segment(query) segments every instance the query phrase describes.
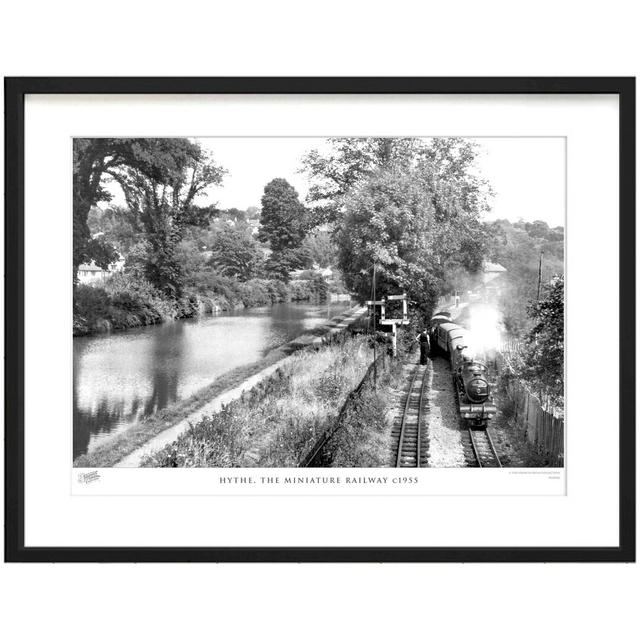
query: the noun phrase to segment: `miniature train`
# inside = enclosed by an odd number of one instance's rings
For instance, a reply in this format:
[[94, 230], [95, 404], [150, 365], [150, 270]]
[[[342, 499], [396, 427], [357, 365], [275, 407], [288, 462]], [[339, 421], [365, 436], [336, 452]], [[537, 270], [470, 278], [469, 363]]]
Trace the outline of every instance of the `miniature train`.
[[450, 362], [453, 375], [454, 384], [458, 398], [460, 417], [466, 421], [469, 426], [476, 428], [484, 428], [495, 415], [497, 410], [491, 395], [491, 388], [487, 378], [487, 368], [485, 364], [474, 357], [471, 351], [468, 331], [462, 327], [452, 322], [449, 312], [438, 312], [431, 319], [430, 341], [432, 353], [439, 352], [446, 355]]

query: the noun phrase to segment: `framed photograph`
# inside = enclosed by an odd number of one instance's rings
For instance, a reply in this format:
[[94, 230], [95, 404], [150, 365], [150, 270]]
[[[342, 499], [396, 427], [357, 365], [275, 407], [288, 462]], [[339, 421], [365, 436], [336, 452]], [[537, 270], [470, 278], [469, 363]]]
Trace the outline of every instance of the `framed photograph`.
[[635, 78], [83, 78], [5, 78], [6, 256], [6, 490], [5, 560], [10, 561], [556, 562], [635, 561]]

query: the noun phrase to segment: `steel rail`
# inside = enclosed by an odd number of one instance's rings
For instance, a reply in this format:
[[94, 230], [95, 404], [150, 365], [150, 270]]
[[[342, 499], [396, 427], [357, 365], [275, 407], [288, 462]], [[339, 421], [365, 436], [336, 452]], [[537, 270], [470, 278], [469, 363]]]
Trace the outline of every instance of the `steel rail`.
[[470, 428], [468, 428], [468, 432], [469, 434], [470, 440], [474, 454], [478, 463], [478, 466], [482, 468], [483, 467], [481, 459], [477, 449], [473, 434], [473, 430]]
[[494, 445], [491, 437], [487, 429], [485, 429], [485, 432], [492, 452], [495, 458], [499, 468], [503, 468]]
[[414, 384], [418, 373], [419, 367], [417, 364], [411, 379], [403, 412], [399, 437], [397, 458], [396, 465], [397, 468], [401, 466], [402, 449], [404, 440], [408, 409]]
[[422, 383], [420, 393], [418, 413], [417, 420], [417, 430], [416, 453], [416, 467], [420, 467], [421, 443], [421, 430], [423, 406], [423, 400], [426, 383], [427, 376], [429, 369], [426, 365], [422, 379]]
[[[478, 431], [468, 427], [468, 431], [473, 451], [480, 468], [487, 467], [487, 464], [483, 465], [479, 451], [476, 445], [476, 441], [474, 435]], [[503, 468], [492, 440], [486, 428], [479, 431], [485, 435], [491, 452], [499, 468]]]

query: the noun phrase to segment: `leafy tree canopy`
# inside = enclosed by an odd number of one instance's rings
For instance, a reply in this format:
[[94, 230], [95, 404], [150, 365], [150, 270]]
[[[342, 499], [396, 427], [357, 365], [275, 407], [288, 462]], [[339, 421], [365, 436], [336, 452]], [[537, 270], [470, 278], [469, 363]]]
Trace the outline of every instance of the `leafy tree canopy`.
[[93, 246], [88, 225], [89, 208], [100, 200], [110, 200], [110, 195], [104, 186], [107, 179], [114, 180], [122, 188], [128, 208], [128, 217], [144, 234], [144, 240], [138, 244], [138, 256], [143, 248], [147, 250], [147, 256], [144, 274], [150, 282], [171, 296], [180, 294], [182, 283], [180, 266], [175, 252], [186, 225], [206, 225], [215, 210], [210, 207], [202, 208], [195, 205], [195, 199], [209, 187], [221, 183], [224, 172], [199, 145], [186, 139], [156, 139], [79, 139], [74, 141], [74, 262], [94, 259], [99, 254]]
[[325, 229], [317, 228], [305, 237], [302, 247], [306, 253], [307, 261], [309, 267], [315, 264], [322, 268], [326, 268], [336, 265], [338, 259], [337, 252], [337, 248], [331, 233]]
[[[95, 260], [100, 266], [107, 267], [103, 242], [92, 238], [88, 223], [89, 211], [98, 202], [111, 200], [111, 193], [105, 188], [107, 179], [116, 180], [123, 190], [129, 209], [142, 221], [146, 228], [166, 226], [167, 212], [170, 208], [173, 224], [189, 224], [207, 217], [208, 213], [194, 206], [194, 199], [210, 185], [221, 182], [224, 171], [209, 159], [199, 145], [186, 139], [137, 138], [101, 138], [83, 139], [74, 139], [73, 152], [73, 192], [74, 236], [73, 251], [74, 273], [80, 263]], [[158, 219], [154, 220], [158, 212], [165, 212]], [[157, 228], [152, 233], [159, 233]]]
[[213, 239], [211, 247], [212, 255], [210, 263], [218, 273], [224, 276], [234, 276], [243, 282], [259, 275], [264, 260], [262, 252], [257, 242], [250, 234], [243, 230], [234, 228], [227, 225], [223, 225]]
[[435, 268], [433, 222], [435, 211], [427, 193], [415, 177], [404, 172], [389, 170], [381, 170], [351, 192], [344, 202], [344, 214], [337, 227], [336, 234], [339, 251], [339, 261], [347, 287], [355, 292], [362, 301], [372, 296], [372, 270], [375, 263], [377, 274], [377, 296], [405, 291], [417, 305], [425, 311], [431, 308], [437, 295]]
[[553, 398], [556, 404], [561, 404], [564, 393], [564, 276], [559, 276], [552, 279], [551, 283], [544, 286], [544, 295], [539, 301], [531, 302], [528, 307], [528, 312], [534, 323], [533, 327], [526, 337], [525, 355], [521, 369], [521, 374], [541, 391], [545, 394]]
[[303, 158], [302, 171], [309, 177], [310, 185], [308, 201], [313, 210], [315, 223], [336, 221], [339, 217], [343, 200], [350, 190], [381, 169], [403, 171], [414, 171], [430, 184], [437, 219], [450, 218], [454, 210], [480, 213], [488, 208], [486, 197], [490, 192], [487, 183], [475, 175], [472, 169], [477, 153], [477, 145], [465, 139], [452, 137], [427, 139], [413, 138], [335, 138], [330, 140], [328, 152], [312, 151]]
[[261, 225], [258, 236], [259, 240], [269, 243], [272, 251], [276, 252], [298, 248], [304, 238], [306, 225], [305, 206], [300, 202], [297, 190], [284, 179], [276, 178], [265, 186], [262, 198]]
[[304, 266], [308, 261], [307, 253], [301, 247], [307, 228], [307, 213], [305, 207], [300, 201], [296, 189], [284, 179], [277, 178], [266, 184], [261, 201], [262, 205], [258, 238], [261, 242], [268, 243], [272, 252], [267, 262], [267, 270], [275, 277], [284, 281], [288, 281], [290, 271]]
[[309, 200], [314, 212], [314, 222], [327, 222], [335, 227], [346, 284], [354, 287], [361, 297], [365, 296], [366, 282], [371, 282], [371, 274], [364, 276], [360, 262], [365, 261], [369, 270], [374, 260], [386, 279], [412, 294], [426, 315], [439, 294], [455, 288], [460, 281], [459, 272], [477, 272], [481, 267], [485, 252], [486, 236], [479, 216], [488, 209], [489, 186], [473, 170], [478, 147], [467, 140], [456, 138], [421, 139], [411, 138], [332, 139], [328, 153], [312, 152], [303, 159], [303, 169], [311, 179]]

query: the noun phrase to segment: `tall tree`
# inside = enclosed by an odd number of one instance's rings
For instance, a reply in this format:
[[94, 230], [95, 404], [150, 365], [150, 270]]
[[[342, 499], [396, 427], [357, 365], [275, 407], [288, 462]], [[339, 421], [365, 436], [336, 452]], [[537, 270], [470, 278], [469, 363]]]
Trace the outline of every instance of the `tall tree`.
[[528, 312], [535, 323], [526, 338], [525, 354], [521, 372], [524, 378], [530, 381], [540, 391], [549, 396], [558, 404], [562, 403], [564, 392], [564, 276], [559, 276], [552, 279], [551, 283], [545, 286], [544, 295], [539, 301], [529, 303]]
[[427, 194], [415, 177], [405, 172], [390, 170], [380, 170], [351, 192], [344, 202], [345, 213], [338, 224], [336, 236], [339, 249], [339, 263], [344, 275], [345, 283], [362, 300], [370, 298], [372, 294], [373, 267], [375, 263], [377, 297], [402, 291], [406, 292], [422, 313], [429, 313], [438, 295], [433, 227], [434, 207]]
[[257, 242], [246, 230], [238, 229], [223, 225], [215, 236], [211, 247], [212, 255], [210, 263], [221, 275], [235, 277], [242, 281], [246, 281], [258, 274], [263, 261], [262, 253]]
[[309, 267], [316, 263], [321, 269], [332, 266], [337, 263], [337, 248], [331, 233], [324, 229], [318, 228], [308, 234], [303, 242], [303, 248], [308, 255]]
[[[76, 138], [73, 145], [73, 251], [74, 283], [79, 264], [93, 260], [105, 269], [113, 258], [102, 241], [92, 239], [87, 220], [90, 209], [98, 202], [111, 200], [111, 194], [105, 187], [105, 180], [110, 176], [116, 179], [130, 196], [135, 189], [149, 193], [149, 203], [155, 204], [154, 199], [144, 183], [167, 187], [169, 193], [176, 195], [182, 193], [184, 202], [192, 202], [194, 197], [204, 189], [203, 182], [210, 184], [221, 178], [221, 169], [217, 167], [202, 167], [202, 151], [198, 145], [186, 139], [132, 138]], [[179, 215], [185, 219], [194, 214], [194, 209], [183, 207]], [[197, 170], [189, 172], [189, 167]]]
[[261, 202], [262, 206], [258, 239], [269, 244], [272, 254], [267, 265], [273, 274], [286, 281], [291, 270], [299, 267], [302, 263], [300, 252], [300, 247], [305, 235], [307, 222], [305, 206], [300, 202], [297, 190], [284, 179], [276, 178], [265, 186]]
[[310, 180], [309, 194], [307, 199], [312, 208], [315, 225], [338, 220], [343, 199], [351, 189], [380, 169], [396, 169], [409, 168], [414, 164], [422, 143], [417, 138], [333, 138], [328, 141], [329, 149], [324, 154], [314, 150], [308, 153], [302, 160], [302, 172], [306, 173]]
[[[479, 272], [485, 252], [485, 236], [479, 217], [488, 208], [487, 199], [491, 189], [478, 177], [473, 167], [477, 153], [477, 145], [460, 138], [348, 138], [329, 141], [329, 152], [312, 152], [303, 159], [303, 170], [310, 176], [309, 202], [315, 213], [315, 221], [328, 221], [334, 225], [339, 236], [343, 255], [345, 246], [345, 229], [357, 220], [360, 227], [365, 220], [381, 238], [385, 236], [378, 222], [381, 206], [371, 207], [362, 200], [371, 197], [377, 201], [384, 195], [388, 201], [383, 206], [391, 211], [401, 203], [400, 195], [396, 193], [396, 186], [404, 183], [404, 188], [411, 189], [412, 198], [421, 197], [422, 217], [418, 219], [420, 233], [427, 233], [429, 240], [428, 258], [422, 251], [419, 258], [420, 269], [427, 269], [420, 277], [429, 281], [429, 292], [418, 297], [431, 299], [438, 293], [453, 289], [461, 280], [461, 272]], [[346, 279], [358, 280], [359, 274], [345, 274]], [[425, 313], [428, 309], [426, 299], [420, 303]], [[353, 210], [361, 211], [354, 220]], [[430, 222], [426, 228], [422, 225], [427, 218]], [[396, 240], [389, 238], [392, 246]]]
[[122, 188], [129, 209], [141, 222], [148, 247], [145, 274], [148, 280], [167, 294], [174, 296], [180, 294], [182, 284], [180, 263], [175, 252], [187, 225], [207, 225], [214, 209], [194, 206], [194, 201], [208, 186], [220, 184], [225, 173], [200, 146], [186, 140], [176, 139], [171, 141], [161, 140], [147, 141], [157, 144], [148, 146], [145, 158], [153, 158], [157, 171], [150, 172], [130, 164], [105, 170]]

